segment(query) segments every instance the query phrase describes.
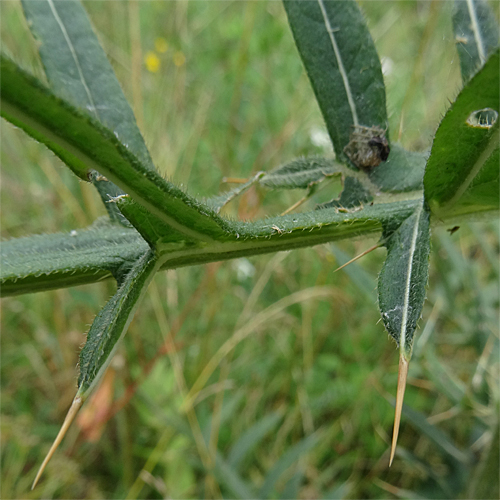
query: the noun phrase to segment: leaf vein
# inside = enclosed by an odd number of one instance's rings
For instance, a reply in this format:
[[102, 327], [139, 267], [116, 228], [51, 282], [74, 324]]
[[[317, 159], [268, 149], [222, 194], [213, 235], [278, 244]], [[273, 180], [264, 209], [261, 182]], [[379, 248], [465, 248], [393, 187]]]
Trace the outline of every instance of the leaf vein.
[[47, 0], [51, 10], [62, 32], [74, 60], [81, 81], [90, 102], [93, 112], [97, 119], [100, 119], [98, 115], [96, 106], [89, 88], [85, 80], [82, 69], [79, 62], [76, 52], [69, 36], [63, 22], [58, 14], [55, 6], [53, 0]]
[[323, 0], [318, 0], [319, 5], [324, 19], [325, 25], [331, 41], [332, 45], [338, 64], [339, 71], [341, 75], [343, 82], [352, 116], [354, 125], [359, 125], [358, 118], [354, 101], [349, 82], [348, 76], [344, 67], [340, 52], [335, 38], [334, 31], [331, 26], [324, 4]]

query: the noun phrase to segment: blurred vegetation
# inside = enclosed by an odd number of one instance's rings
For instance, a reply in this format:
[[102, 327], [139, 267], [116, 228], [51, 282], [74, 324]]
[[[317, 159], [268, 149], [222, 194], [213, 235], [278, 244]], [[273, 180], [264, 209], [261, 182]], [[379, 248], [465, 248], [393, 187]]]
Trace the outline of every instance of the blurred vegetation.
[[[365, 240], [170, 271], [155, 278], [108, 373], [50, 465], [39, 488], [29, 492], [34, 473], [55, 436], [75, 392], [77, 354], [92, 319], [114, 290], [113, 282], [3, 299], [1, 349], [1, 410], [2, 498], [202, 498], [206, 497], [341, 498], [498, 498], [498, 474], [499, 346], [499, 222], [464, 223], [453, 234], [444, 227], [434, 229], [428, 296], [411, 366], [402, 425], [396, 460], [388, 470], [388, 455], [397, 373], [397, 354], [378, 320], [375, 285], [385, 251], [379, 250], [335, 274], [334, 268], [375, 243]], [[279, 2], [84, 2], [100, 39], [133, 106], [156, 165], [167, 176], [199, 196], [209, 196], [225, 188], [224, 177], [243, 178], [300, 155], [331, 153], [324, 143], [325, 129]], [[391, 137], [411, 149], [428, 149], [439, 119], [462, 85], [451, 27], [452, 2], [363, 2], [362, 6], [385, 68]], [[2, 120], [2, 239], [85, 227], [105, 211], [92, 187], [80, 182], [51, 153]], [[18, 1], [1, 1], [1, 47], [40, 77], [41, 68]], [[294, 192], [268, 196], [262, 188], [252, 188], [226, 212], [244, 219], [282, 212], [302, 195]], [[195, 399], [194, 409], [185, 411], [185, 397], [213, 356], [231, 338], [236, 346], [225, 356]], [[238, 328], [266, 317], [270, 308], [278, 308], [277, 314], [242, 339]], [[329, 182], [308, 207], [335, 196], [338, 186]]]

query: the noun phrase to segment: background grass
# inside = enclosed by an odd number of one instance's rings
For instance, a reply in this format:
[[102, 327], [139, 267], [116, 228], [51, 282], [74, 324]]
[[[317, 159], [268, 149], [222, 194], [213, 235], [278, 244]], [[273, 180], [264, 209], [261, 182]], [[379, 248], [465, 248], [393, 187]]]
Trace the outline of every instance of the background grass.
[[[338, 498], [498, 498], [498, 443], [499, 375], [498, 281], [499, 225], [495, 222], [463, 223], [453, 235], [438, 227], [433, 232], [429, 289], [413, 357], [405, 402], [413, 412], [403, 418], [397, 457], [391, 469], [387, 469], [398, 356], [378, 317], [375, 286], [385, 252], [380, 249], [335, 275], [333, 269], [375, 242], [363, 240], [162, 273], [155, 278], [106, 377], [47, 469], [41, 484], [34, 492], [28, 491], [36, 470], [56, 434], [75, 392], [77, 355], [94, 316], [114, 290], [112, 282], [4, 299], [2, 320], [1, 383], [2, 498], [201, 498], [205, 497]], [[165, 175], [202, 197], [226, 188], [223, 177], [243, 177], [272, 168], [298, 155], [332, 153], [321, 141], [325, 128], [294, 45], [281, 2], [85, 2], [101, 41], [133, 106], [156, 165]], [[451, 2], [365, 2], [361, 2], [385, 68], [391, 137], [411, 149], [428, 149], [439, 119], [462, 86], [451, 28]], [[85, 227], [105, 212], [92, 187], [78, 181], [51, 153], [2, 121], [2, 238]], [[2, 47], [40, 77], [42, 72], [18, 2], [1, 1]], [[270, 194], [254, 188], [227, 209], [227, 214], [248, 219], [281, 212], [302, 196], [301, 192]], [[234, 345], [196, 396], [193, 410], [186, 406], [186, 395], [221, 347], [232, 337]], [[339, 187], [330, 182], [307, 207], [334, 196]], [[279, 312], [241, 339], [240, 328], [266, 318], [272, 307]], [[460, 451], [470, 453], [470, 461], [460, 461]]]

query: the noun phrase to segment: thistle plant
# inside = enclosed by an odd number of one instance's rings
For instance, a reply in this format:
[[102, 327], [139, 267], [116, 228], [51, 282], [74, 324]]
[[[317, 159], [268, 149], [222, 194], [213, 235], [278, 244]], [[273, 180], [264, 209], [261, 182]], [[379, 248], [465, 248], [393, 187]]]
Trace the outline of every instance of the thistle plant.
[[[497, 217], [499, 206], [499, 69], [498, 29], [485, 3], [478, 1], [457, 2], [453, 21], [464, 86], [438, 126], [430, 152], [410, 152], [391, 140], [387, 114], [385, 89], [380, 60], [360, 9], [354, 1], [341, 2], [286, 0], [284, 5], [293, 36], [324, 119], [336, 156], [297, 158], [268, 172], [258, 172], [238, 187], [200, 201], [161, 176], [156, 169], [120, 85], [96, 37], [82, 5], [75, 1], [23, 1], [24, 13], [37, 42], [48, 85], [33, 77], [6, 55], [1, 56], [1, 116], [53, 151], [82, 180], [96, 186], [109, 215], [84, 230], [14, 239], [2, 243], [2, 297], [115, 279], [118, 289], [95, 318], [80, 354], [78, 386], [71, 408], [52, 447], [33, 483], [33, 488], [75, 416], [105, 372], [154, 274], [168, 269], [313, 246], [342, 239], [376, 236], [388, 252], [378, 279], [378, 299], [382, 322], [399, 349], [399, 370], [394, 427], [389, 465], [395, 454], [407, 375], [417, 326], [425, 300], [428, 277], [431, 227], [478, 216]], [[339, 176], [344, 187], [339, 197], [310, 211], [285, 214], [251, 222], [232, 220], [220, 214], [223, 207], [257, 183], [268, 190], [303, 189], [307, 200], [325, 179]]]

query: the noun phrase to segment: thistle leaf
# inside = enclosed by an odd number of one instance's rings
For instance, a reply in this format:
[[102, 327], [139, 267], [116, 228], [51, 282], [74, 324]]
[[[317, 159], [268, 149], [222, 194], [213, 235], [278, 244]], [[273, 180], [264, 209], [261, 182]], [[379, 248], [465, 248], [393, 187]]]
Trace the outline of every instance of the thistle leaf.
[[129, 194], [132, 198], [173, 228], [193, 239], [208, 241], [215, 239], [231, 238], [229, 225], [212, 211], [160, 176], [157, 172], [146, 167], [137, 158], [113, 133], [88, 115], [82, 113], [69, 103], [57, 97], [37, 80], [26, 73], [2, 54], [1, 61], [1, 70], [2, 74], [0, 91], [2, 116], [57, 153], [77, 172], [86, 176], [90, 169], [97, 170]]
[[436, 133], [424, 177], [425, 196], [432, 212], [442, 219], [450, 217], [499, 209], [499, 147], [500, 139], [498, 114], [500, 110], [499, 92], [500, 82], [499, 76], [500, 52], [498, 48], [474, 77], [465, 86], [444, 117]]
[[[87, 15], [81, 3], [76, 1], [68, 1], [40, 0], [35, 2], [23, 0], [22, 5], [30, 30], [37, 41], [37, 46], [50, 87], [56, 95], [64, 99], [77, 108], [89, 114], [115, 133], [121, 142], [147, 167], [153, 171], [154, 167], [144, 141], [136, 123], [135, 118], [111, 66], [93, 30]], [[123, 194], [122, 190], [101, 176], [93, 174], [89, 178], [96, 186], [112, 220], [116, 220], [126, 224], [115, 204], [109, 203], [110, 198]]]
[[387, 256], [379, 276], [378, 287], [379, 306], [385, 327], [407, 359], [411, 357], [413, 337], [423, 306], [428, 275], [430, 244], [430, 236], [429, 213], [422, 201], [412, 214], [402, 222], [398, 228], [384, 237], [385, 245], [387, 249]]
[[88, 228], [75, 230], [68, 233], [61, 233], [46, 235], [34, 235], [2, 242], [0, 257], [0, 292], [2, 297], [26, 293], [30, 293], [95, 282], [114, 276], [118, 279], [122, 274], [127, 272], [135, 261], [148, 250], [148, 245], [133, 228], [128, 228], [100, 219]]
[[495, 21], [495, 17], [492, 11], [488, 5], [484, 0], [454, 0], [453, 26], [457, 50], [459, 55], [462, 78], [464, 82], [468, 81], [486, 61], [488, 57], [499, 44], [499, 27]]
[[425, 297], [425, 289], [428, 277], [430, 245], [430, 234], [429, 213], [422, 199], [421, 204], [417, 207], [414, 213], [410, 216], [396, 229], [385, 235], [384, 240], [388, 253], [379, 277], [378, 286], [379, 305], [383, 321], [388, 333], [392, 336], [400, 350], [400, 356], [394, 427], [390, 461], [391, 465], [395, 453], [409, 363], [412, 352], [414, 333], [422, 310]]
[[49, 452], [43, 462], [35, 478], [32, 489], [35, 487], [45, 467], [56, 450], [79, 410], [92, 390], [100, 379], [108, 366], [120, 341], [126, 332], [138, 305], [156, 271], [160, 268], [153, 251], [149, 250], [140, 257], [124, 278], [117, 291], [95, 318], [87, 336], [87, 341], [80, 354], [80, 375], [78, 381], [78, 390], [67, 416]]
[[343, 1], [317, 1], [285, 0], [284, 5], [294, 38], [321, 110], [338, 159], [346, 161], [344, 149], [349, 142], [353, 126], [361, 125], [369, 127], [376, 126], [387, 130], [387, 118], [385, 89], [380, 62], [372, 39], [359, 8], [353, 0]]
[[320, 182], [326, 178], [336, 174], [340, 174], [343, 170], [342, 166], [332, 159], [317, 157], [311, 157], [307, 158], [298, 158], [267, 173], [259, 179], [260, 184], [271, 189], [306, 189], [312, 185]]

